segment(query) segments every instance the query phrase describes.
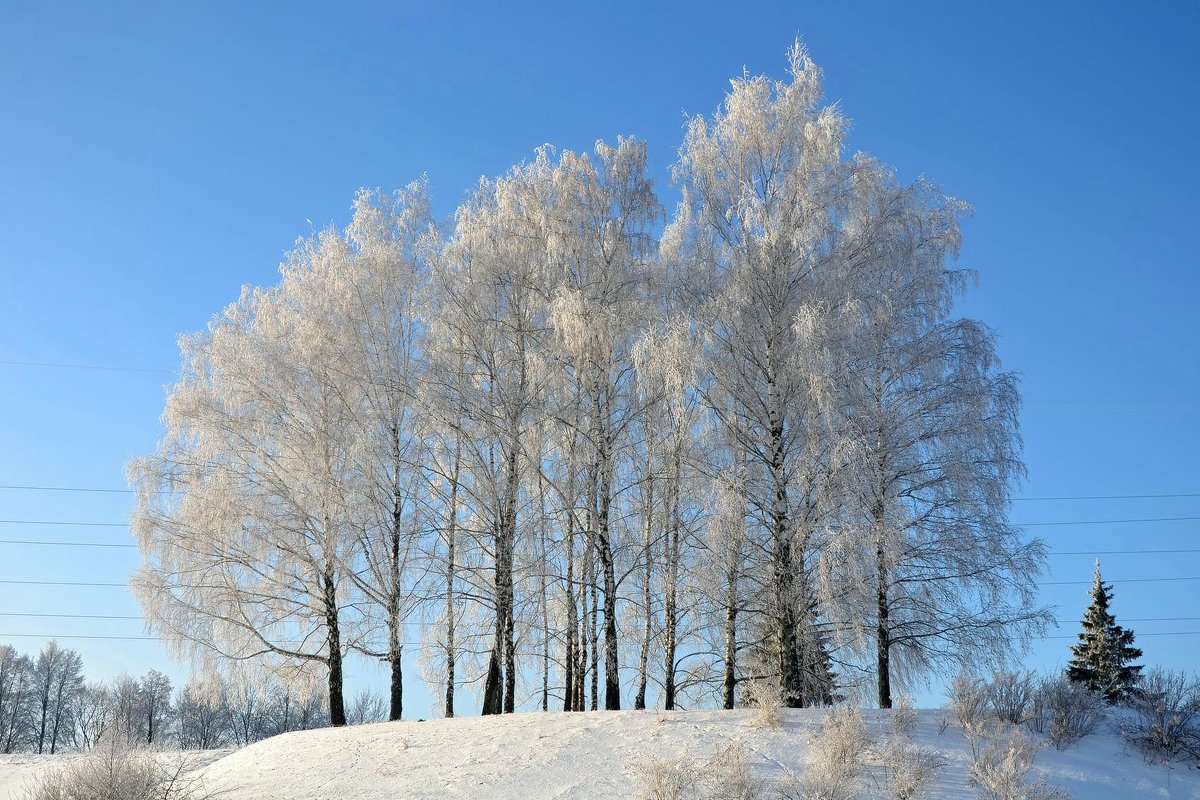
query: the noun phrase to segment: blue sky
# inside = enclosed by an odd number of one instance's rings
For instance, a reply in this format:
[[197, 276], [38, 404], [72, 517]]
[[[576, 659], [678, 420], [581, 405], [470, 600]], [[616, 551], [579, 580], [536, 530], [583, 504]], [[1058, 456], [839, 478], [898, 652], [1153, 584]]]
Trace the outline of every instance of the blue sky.
[[[314, 225], [347, 221], [352, 194], [360, 185], [394, 188], [428, 172], [438, 212], [448, 213], [480, 176], [498, 174], [545, 142], [576, 150], [623, 133], [647, 140], [663, 201], [674, 203], [668, 176], [686, 113], [710, 113], [741, 69], [782, 76], [787, 46], [798, 33], [826, 74], [826, 92], [854, 122], [850, 148], [870, 151], [910, 178], [922, 173], [973, 204], [961, 260], [982, 278], [961, 309], [995, 328], [1005, 365], [1023, 374], [1028, 497], [1200, 494], [1200, 339], [1195, 328], [1200, 282], [1192, 236], [1200, 171], [1200, 57], [1194, 47], [1200, 12], [1194, 4], [872, 3], [650, 4], [422, 4], [118, 3], [7, 3], [0, 16], [0, 485], [122, 488], [125, 461], [154, 447], [178, 333], [201, 328], [247, 284], [272, 283], [281, 254]], [[1081, 615], [1088, 587], [1055, 583], [1088, 580], [1095, 550], [1196, 549], [1200, 520], [1032, 527], [1055, 548], [1042, 597], [1068, 621]], [[1119, 618], [1200, 617], [1196, 580], [1120, 583], [1120, 579], [1200, 576], [1200, 553], [1103, 555]], [[133, 551], [0, 544], [0, 580], [122, 581], [137, 559]], [[1014, 520], [1031, 523], [1200, 517], [1200, 497], [1016, 502]], [[0, 490], [0, 519], [124, 522], [132, 500], [127, 494]], [[0, 613], [137, 614], [136, 605], [122, 588], [0, 585]], [[34, 651], [42, 634], [142, 635], [138, 621], [0, 616], [0, 639]], [[71, 639], [93, 677], [157, 667], [182, 674], [152, 642]], [[1148, 662], [1186, 668], [1200, 660], [1200, 636], [1147, 634], [1200, 630], [1200, 619], [1132, 622]], [[0, 523], [0, 538], [127, 541], [123, 530]], [[1039, 642], [1029, 664], [1048, 669], [1065, 662], [1068, 640]], [[25, 366], [12, 361], [126, 367], [138, 372]], [[429, 716], [427, 696], [411, 691], [411, 713]]]

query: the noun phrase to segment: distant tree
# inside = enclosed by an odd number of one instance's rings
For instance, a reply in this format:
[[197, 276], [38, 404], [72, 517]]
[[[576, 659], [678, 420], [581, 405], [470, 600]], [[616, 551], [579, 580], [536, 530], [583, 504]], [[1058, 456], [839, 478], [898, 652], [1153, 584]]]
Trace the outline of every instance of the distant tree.
[[65, 734], [68, 716], [83, 683], [81, 656], [77, 652], [60, 647], [55, 640], [50, 640], [41, 651], [33, 664], [32, 675], [32, 686], [35, 701], [37, 752], [56, 752], [60, 738]]
[[0, 753], [11, 753], [21, 748], [27, 735], [31, 700], [31, 665], [29, 659], [9, 645], [1, 645], [0, 650]]
[[1129, 697], [1139, 680], [1143, 666], [1131, 663], [1143, 655], [1141, 650], [1133, 646], [1134, 633], [1116, 624], [1115, 616], [1108, 611], [1112, 600], [1112, 585], [1102, 581], [1099, 561], [1097, 561], [1092, 588], [1090, 594], [1092, 601], [1084, 615], [1078, 643], [1071, 647], [1072, 657], [1067, 666], [1067, 677], [1072, 681], [1085, 684], [1089, 689], [1101, 693], [1110, 704]]
[[353, 725], [374, 723], [381, 722], [388, 718], [388, 703], [382, 696], [369, 690], [364, 689], [355, 696], [349, 705], [347, 715], [349, 724]]
[[163, 741], [168, 733], [168, 727], [172, 706], [171, 699], [172, 689], [170, 679], [162, 673], [151, 669], [140, 681], [138, 693], [141, 731], [147, 743], [152, 744]]
[[110, 716], [109, 727], [111, 731], [111, 738], [119, 739], [127, 743], [137, 742], [142, 738], [141, 729], [141, 701], [139, 680], [128, 675], [122, 675], [116, 678], [109, 689]]
[[219, 678], [204, 680], [194, 678], [178, 690], [175, 702], [177, 717], [179, 747], [191, 750], [213, 749], [223, 746], [232, 738], [232, 717], [229, 706], [227, 687]]
[[71, 734], [73, 746], [79, 749], [91, 749], [97, 745], [105, 734], [113, 718], [112, 694], [108, 686], [101, 683], [89, 683], [82, 687], [77, 696], [71, 718]]

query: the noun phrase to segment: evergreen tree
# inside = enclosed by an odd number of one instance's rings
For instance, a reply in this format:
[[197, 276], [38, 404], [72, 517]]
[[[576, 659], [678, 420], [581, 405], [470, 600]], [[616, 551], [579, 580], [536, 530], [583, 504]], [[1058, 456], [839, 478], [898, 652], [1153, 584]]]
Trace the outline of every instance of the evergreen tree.
[[1112, 585], [1102, 581], [1099, 561], [1097, 561], [1091, 593], [1092, 601], [1083, 618], [1079, 642], [1071, 647], [1072, 658], [1068, 664], [1067, 676], [1071, 681], [1083, 683], [1090, 689], [1101, 693], [1110, 704], [1129, 696], [1140, 678], [1141, 665], [1131, 663], [1142, 656], [1142, 651], [1133, 646], [1134, 633], [1117, 624], [1109, 609], [1112, 598]]

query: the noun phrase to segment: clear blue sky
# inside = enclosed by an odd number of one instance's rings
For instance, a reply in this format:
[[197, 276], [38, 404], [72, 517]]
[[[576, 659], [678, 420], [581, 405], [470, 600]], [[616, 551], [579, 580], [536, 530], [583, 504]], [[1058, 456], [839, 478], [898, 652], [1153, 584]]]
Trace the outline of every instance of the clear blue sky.
[[[895, 165], [902, 177], [923, 173], [974, 204], [961, 262], [980, 271], [981, 283], [962, 310], [996, 328], [1005, 365], [1024, 374], [1027, 497], [1200, 493], [1200, 358], [1196, 230], [1200, 101], [1197, 5], [1181, 3], [766, 3], [681, 5], [667, 12], [654, 3], [490, 4], [116, 3], [7, 3], [0, 12], [0, 360], [125, 367], [162, 372], [129, 372], [0, 364], [0, 484], [122, 488], [126, 459], [152, 449], [179, 333], [200, 328], [248, 283], [272, 283], [280, 256], [312, 223], [345, 222], [356, 187], [396, 187], [427, 171], [439, 211], [447, 214], [481, 174], [496, 175], [546, 141], [573, 150], [625, 133], [647, 140], [664, 201], [675, 201], [666, 176], [682, 136], [683, 114], [715, 110], [731, 77], [743, 69], [783, 76], [785, 48], [798, 33], [826, 74], [827, 92], [855, 122], [850, 143]], [[1200, 520], [1030, 528], [1068, 555], [1052, 554], [1043, 599], [1069, 621], [1082, 614], [1087, 587], [1049, 583], [1088, 580], [1096, 550], [1200, 548]], [[1200, 617], [1199, 581], [1123, 583], [1119, 579], [1200, 576], [1200, 553], [1103, 556], [1119, 618]], [[123, 581], [136, 560], [134, 551], [0, 544], [0, 580]], [[1022, 522], [1200, 517], [1200, 496], [1130, 500], [1019, 500], [1013, 516]], [[129, 494], [0, 490], [0, 520], [125, 521]], [[0, 613], [137, 614], [136, 605], [123, 588], [0, 585]], [[34, 651], [44, 640], [2, 634], [142, 635], [138, 621], [0, 616], [0, 639]], [[1200, 636], [1149, 633], [1200, 630], [1200, 619], [1132, 623], [1148, 662], [1187, 668], [1200, 661]], [[153, 642], [63, 640], [82, 651], [92, 677], [170, 665]], [[122, 529], [5, 524], [0, 538], [129, 541]], [[1048, 669], [1066, 660], [1066, 639], [1039, 643], [1030, 664]], [[429, 716], [425, 693], [409, 692], [411, 714]]]

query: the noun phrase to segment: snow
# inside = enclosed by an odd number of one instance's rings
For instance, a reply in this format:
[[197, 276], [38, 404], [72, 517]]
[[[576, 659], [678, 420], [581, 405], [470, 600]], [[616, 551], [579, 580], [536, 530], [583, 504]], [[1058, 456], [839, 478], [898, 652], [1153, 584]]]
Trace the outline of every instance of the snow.
[[[494, 717], [391, 723], [290, 733], [269, 739], [220, 758], [203, 768], [206, 789], [230, 800], [360, 800], [386, 798], [485, 798], [489, 800], [541, 800], [577, 798], [632, 798], [638, 794], [638, 766], [653, 758], [668, 759], [683, 756], [704, 760], [731, 744], [742, 744], [758, 777], [779, 781], [804, 772], [809, 735], [818, 730], [825, 713], [819, 710], [785, 711], [780, 728], [758, 727], [755, 711], [740, 711], [656, 712], [531, 713]], [[1068, 791], [1075, 800], [1200, 800], [1200, 770], [1148, 763], [1110, 730], [1104, 730], [1060, 753], [1047, 746], [1039, 750], [1030, 775]], [[939, 751], [947, 762], [928, 797], [935, 800], [975, 799], [978, 793], [965, 783], [970, 751], [955, 724], [938, 733], [944, 711], [922, 711], [913, 738], [915, 744]], [[76, 756], [19, 756], [0, 756], [0, 800], [20, 798], [20, 788], [35, 771]], [[877, 742], [889, 736], [882, 713], [866, 711], [867, 725]], [[864, 800], [883, 797], [876, 783], [882, 775], [876, 767], [867, 777]]]

